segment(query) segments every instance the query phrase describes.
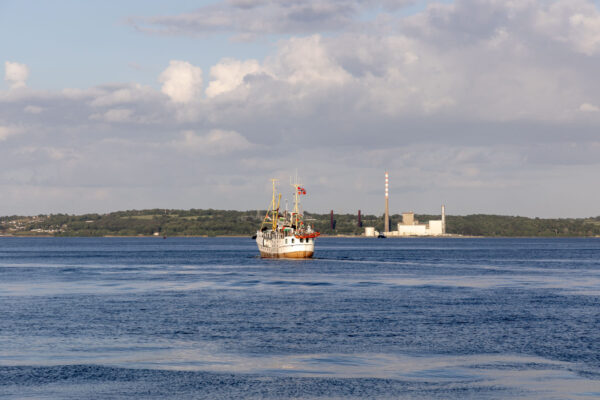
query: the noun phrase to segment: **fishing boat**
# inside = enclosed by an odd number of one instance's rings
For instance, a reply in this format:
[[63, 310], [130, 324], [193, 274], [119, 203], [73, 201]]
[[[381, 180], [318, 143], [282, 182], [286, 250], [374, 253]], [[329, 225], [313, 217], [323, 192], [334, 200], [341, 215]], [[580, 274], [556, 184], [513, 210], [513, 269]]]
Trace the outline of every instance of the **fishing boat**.
[[299, 259], [312, 257], [314, 253], [314, 246], [316, 238], [321, 234], [315, 231], [312, 226], [305, 223], [304, 219], [299, 206], [299, 197], [306, 194], [306, 190], [296, 182], [292, 185], [294, 188], [294, 204], [293, 211], [280, 213], [281, 194], [277, 194], [276, 189], [276, 179], [272, 179], [273, 188], [272, 201], [270, 206], [256, 235], [256, 241], [262, 258], [294, 258]]

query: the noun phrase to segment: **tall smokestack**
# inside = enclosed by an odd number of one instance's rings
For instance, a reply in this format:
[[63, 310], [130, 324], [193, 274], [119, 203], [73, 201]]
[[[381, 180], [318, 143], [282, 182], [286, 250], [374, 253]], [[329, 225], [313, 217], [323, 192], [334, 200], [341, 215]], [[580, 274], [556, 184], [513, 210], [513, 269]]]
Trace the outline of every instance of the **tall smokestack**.
[[384, 232], [387, 233], [389, 232], [389, 175], [387, 171], [385, 173], [385, 211], [384, 228]]
[[335, 228], [334, 213], [332, 209], [330, 212], [330, 228], [333, 230], [335, 230]]
[[358, 227], [362, 227], [361, 212], [361, 210], [358, 210], [358, 220], [357, 225]]
[[441, 208], [442, 229], [442, 234], [446, 234], [446, 226], [445, 209], [445, 205], [442, 205]]

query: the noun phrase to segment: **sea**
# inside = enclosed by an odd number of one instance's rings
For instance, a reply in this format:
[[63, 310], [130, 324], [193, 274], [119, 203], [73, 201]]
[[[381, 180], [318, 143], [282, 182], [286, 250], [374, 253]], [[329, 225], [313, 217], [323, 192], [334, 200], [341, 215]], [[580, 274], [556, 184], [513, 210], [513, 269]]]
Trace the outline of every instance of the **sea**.
[[424, 238], [416, 239], [318, 238], [314, 260], [272, 260], [259, 258], [255, 242], [247, 238], [4, 238], [0, 238], [0, 398], [5, 399], [556, 399], [600, 399], [600, 238], [499, 239], [491, 238]]

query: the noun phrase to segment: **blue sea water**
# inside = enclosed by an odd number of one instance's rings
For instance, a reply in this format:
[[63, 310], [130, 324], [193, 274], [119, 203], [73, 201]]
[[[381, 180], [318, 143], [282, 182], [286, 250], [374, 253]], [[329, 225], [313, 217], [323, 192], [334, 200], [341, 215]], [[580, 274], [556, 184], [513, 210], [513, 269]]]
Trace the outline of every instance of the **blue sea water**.
[[600, 239], [318, 239], [314, 260], [265, 260], [258, 258], [254, 241], [246, 238], [0, 238], [0, 397], [12, 399], [151, 398], [339, 399], [343, 398], [478, 399], [522, 398], [543, 399], [600, 399]]

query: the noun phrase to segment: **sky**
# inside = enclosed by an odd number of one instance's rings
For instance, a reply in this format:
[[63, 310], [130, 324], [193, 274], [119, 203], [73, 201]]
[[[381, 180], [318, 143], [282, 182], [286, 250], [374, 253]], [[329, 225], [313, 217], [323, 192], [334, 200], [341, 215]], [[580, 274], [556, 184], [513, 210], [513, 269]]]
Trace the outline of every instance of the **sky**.
[[444, 203], [448, 214], [498, 214], [537, 217], [583, 217], [600, 215], [600, 3], [592, 0], [242, 0], [179, 1], [131, 0], [125, 2], [0, 0], [0, 215], [99, 212], [151, 208], [265, 209], [271, 201], [270, 178], [279, 178], [279, 189], [289, 198], [291, 177], [297, 173], [308, 192], [302, 203], [306, 211], [382, 214], [384, 205], [384, 172], [390, 173], [390, 212], [438, 213]]

